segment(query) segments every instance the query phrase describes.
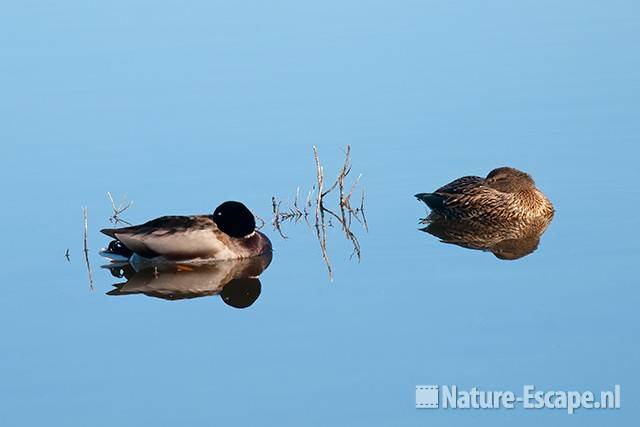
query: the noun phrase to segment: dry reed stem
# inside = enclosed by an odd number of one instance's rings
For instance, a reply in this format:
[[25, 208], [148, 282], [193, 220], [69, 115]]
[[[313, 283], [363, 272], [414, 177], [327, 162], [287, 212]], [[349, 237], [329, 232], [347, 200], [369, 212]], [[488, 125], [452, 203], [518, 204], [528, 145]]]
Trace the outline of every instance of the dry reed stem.
[[109, 218], [109, 222], [117, 226], [120, 222], [127, 225], [131, 225], [132, 224], [119, 217], [125, 211], [133, 205], [133, 201], [127, 202], [124, 201], [117, 206], [110, 192], [106, 192], [110, 200], [113, 212], [112, 216]]
[[[273, 218], [273, 226], [283, 238], [287, 238], [282, 231], [281, 226], [284, 221], [298, 221], [303, 217], [309, 226], [309, 210], [313, 204], [314, 191], [316, 191], [315, 198], [315, 221], [314, 225], [316, 237], [319, 242], [323, 259], [327, 267], [330, 280], [333, 281], [333, 271], [327, 249], [327, 227], [333, 226], [333, 218], [339, 223], [345, 236], [353, 245], [352, 258], [355, 254], [359, 261], [361, 257], [361, 247], [356, 235], [352, 232], [351, 227], [353, 218], [362, 225], [368, 233], [368, 225], [364, 211], [365, 193], [363, 187], [361, 195], [360, 206], [354, 208], [351, 204], [351, 199], [362, 177], [361, 173], [350, 186], [349, 191], [345, 194], [346, 180], [351, 170], [351, 147], [347, 145], [345, 151], [345, 159], [334, 182], [329, 187], [325, 186], [324, 168], [321, 163], [317, 147], [313, 145], [313, 153], [316, 170], [316, 184], [308, 193], [302, 210], [299, 204], [300, 187], [296, 189], [292, 207], [284, 212], [280, 208], [281, 202], [272, 196]], [[326, 207], [325, 198], [337, 189], [338, 195], [338, 202], [339, 214]]]
[[366, 217], [364, 208], [365, 198], [365, 191], [364, 186], [361, 191], [361, 202], [360, 206], [359, 211], [362, 217], [362, 222], [365, 228], [365, 231], [368, 232], [368, 223]]
[[266, 223], [263, 219], [252, 210], [250, 208], [250, 210], [256, 221], [256, 229], [259, 230], [263, 228]]
[[272, 224], [275, 230], [277, 230], [280, 235], [283, 239], [289, 239], [283, 232], [281, 228], [281, 221], [289, 219], [287, 214], [280, 212], [280, 206], [281, 202], [277, 201], [275, 197], [272, 197], [272, 205], [273, 215]]
[[313, 146], [314, 159], [316, 164], [317, 193], [316, 206], [316, 224], [318, 224], [323, 216], [322, 208], [323, 204], [322, 201], [325, 194], [323, 193], [324, 183], [324, 177], [323, 168], [320, 162], [317, 147]]
[[88, 211], [87, 207], [83, 207], [83, 221], [84, 225], [83, 242], [83, 247], [84, 257], [87, 269], [90, 287], [91, 290], [94, 290], [93, 279], [91, 265], [89, 259], [88, 236]]

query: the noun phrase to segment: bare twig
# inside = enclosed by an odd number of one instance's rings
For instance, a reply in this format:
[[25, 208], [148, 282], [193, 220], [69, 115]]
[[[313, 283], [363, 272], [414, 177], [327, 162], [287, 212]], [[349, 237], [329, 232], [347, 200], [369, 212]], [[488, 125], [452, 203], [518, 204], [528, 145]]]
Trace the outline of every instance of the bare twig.
[[350, 207], [350, 200], [352, 195], [362, 176], [362, 174], [359, 174], [355, 181], [353, 183], [349, 191], [349, 192], [341, 201], [342, 204]]
[[300, 187], [297, 187], [296, 193], [295, 196], [293, 203], [292, 213], [293, 213], [299, 218], [303, 216], [304, 216], [304, 212], [299, 209], [298, 204], [299, 193]]
[[365, 214], [364, 206], [365, 202], [365, 190], [363, 186], [361, 193], [361, 203], [359, 209], [359, 213], [361, 214], [363, 222], [364, 228], [365, 226], [365, 231], [368, 232], [368, 223]]
[[318, 151], [316, 146], [313, 146], [314, 159], [316, 164], [317, 194], [315, 217], [315, 223], [316, 235], [320, 245], [322, 256], [328, 271], [329, 280], [333, 282], [333, 269], [328, 255], [326, 239], [326, 227], [324, 219], [325, 210], [323, 204], [323, 198], [332, 188], [325, 192], [323, 192], [324, 184], [324, 170], [320, 162]]
[[316, 167], [317, 190], [316, 211], [316, 224], [318, 224], [323, 216], [322, 205], [323, 205], [322, 201], [325, 193], [323, 193], [324, 183], [324, 177], [323, 168], [320, 163], [317, 147], [313, 145], [313, 150]]
[[[273, 214], [273, 225], [280, 235], [286, 238], [283, 233], [281, 228], [282, 222], [289, 221], [297, 222], [303, 217], [309, 226], [309, 212], [315, 201], [315, 221], [314, 226], [317, 239], [320, 245], [322, 257], [327, 267], [330, 280], [333, 280], [333, 269], [328, 255], [327, 244], [327, 227], [333, 227], [333, 219], [338, 222], [345, 236], [353, 246], [353, 252], [351, 256], [356, 256], [360, 261], [361, 253], [360, 243], [351, 229], [352, 217], [368, 231], [368, 227], [364, 213], [364, 188], [361, 196], [360, 207], [352, 207], [351, 202], [352, 197], [363, 175], [357, 177], [350, 187], [346, 187], [346, 180], [352, 168], [351, 163], [351, 149], [348, 144], [345, 151], [345, 159], [334, 182], [327, 188], [325, 184], [324, 168], [320, 160], [317, 147], [313, 145], [313, 153], [316, 170], [316, 183], [308, 193], [302, 209], [299, 204], [300, 187], [297, 188], [291, 209], [283, 211], [280, 208], [281, 202], [274, 197], [272, 198]], [[334, 211], [328, 208], [325, 201], [332, 192], [337, 189], [338, 196], [338, 210]], [[345, 188], [350, 188], [347, 194]]]
[[113, 212], [112, 216], [109, 218], [109, 222], [113, 223], [114, 225], [118, 225], [118, 223], [122, 223], [128, 225], [132, 224], [119, 217], [125, 211], [132, 206], [133, 202], [134, 201], [126, 202], [126, 198], [117, 206], [110, 192], [106, 192], [110, 200]]
[[90, 287], [91, 290], [94, 290], [93, 280], [92, 273], [91, 265], [89, 259], [88, 236], [88, 211], [86, 207], [83, 207], [83, 220], [84, 224], [83, 243], [83, 247], [84, 257], [87, 269]]
[[261, 217], [251, 210], [251, 212], [256, 220], [256, 229], [260, 230], [261, 229], [263, 228], [266, 222]]
[[285, 236], [281, 229], [282, 214], [280, 212], [280, 202], [276, 200], [276, 198], [272, 196], [272, 202], [273, 218], [272, 223], [274, 227], [278, 232], [283, 239], [287, 239], [287, 236]]
[[[336, 179], [332, 185], [321, 195], [324, 197], [328, 194], [334, 189], [338, 186], [344, 186], [344, 180], [349, 173], [351, 169], [350, 160], [350, 145], [347, 144], [345, 154], [345, 161]], [[317, 150], [314, 145], [314, 152], [316, 159], [317, 164], [319, 161], [317, 154]]]
[[355, 255], [359, 261], [361, 257], [360, 245], [357, 238], [350, 228], [345, 228], [342, 222], [342, 218], [332, 211], [326, 208], [325, 211], [338, 221], [342, 225], [343, 225], [346, 236], [347, 239], [353, 243], [353, 249], [352, 256]]
[[304, 211], [305, 217], [308, 216], [308, 207], [309, 209], [312, 205], [311, 202], [311, 198], [313, 193], [313, 189], [316, 187], [313, 187], [308, 193], [307, 198], [305, 202]]

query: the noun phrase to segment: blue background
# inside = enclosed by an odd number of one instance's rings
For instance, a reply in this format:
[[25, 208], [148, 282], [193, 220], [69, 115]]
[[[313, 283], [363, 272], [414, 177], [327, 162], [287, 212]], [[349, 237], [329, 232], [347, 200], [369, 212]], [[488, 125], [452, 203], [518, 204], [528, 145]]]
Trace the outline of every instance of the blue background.
[[[21, 1], [4, 4], [0, 16], [0, 178], [2, 185], [0, 326], [0, 425], [55, 425], [367, 425], [634, 425], [640, 396], [638, 310], [639, 207], [640, 7], [636, 1], [340, 2], [160, 2], [127, 0], [104, 2]], [[221, 200], [240, 199], [269, 222], [272, 195], [289, 201], [299, 185], [304, 192], [313, 184], [315, 172], [311, 147], [317, 144], [328, 176], [337, 173], [346, 143], [353, 147], [354, 173], [363, 173], [370, 232], [358, 231], [364, 252], [361, 263], [349, 259], [350, 248], [336, 229], [330, 232], [330, 253], [337, 278], [330, 284], [313, 233], [304, 224], [286, 225], [287, 241], [265, 226], [275, 246], [274, 262], [262, 276], [262, 295], [250, 309], [236, 311], [214, 296], [175, 303], [141, 296], [107, 297], [112, 281], [96, 252], [108, 240], [98, 232], [111, 213], [106, 191], [136, 201], [125, 217], [134, 223], [165, 214], [210, 213]], [[416, 229], [425, 209], [411, 197], [466, 174], [482, 175], [503, 164], [529, 171], [558, 211], [537, 252], [515, 262], [500, 261], [490, 254], [445, 245]], [[460, 387], [519, 391], [524, 383], [547, 389], [598, 391], [622, 384], [622, 409], [605, 411], [503, 410], [491, 411], [415, 410], [415, 384], [456, 384]], [[89, 207], [90, 245], [97, 290], [90, 292], [82, 259], [82, 205]], [[70, 247], [71, 264], [63, 258]]]

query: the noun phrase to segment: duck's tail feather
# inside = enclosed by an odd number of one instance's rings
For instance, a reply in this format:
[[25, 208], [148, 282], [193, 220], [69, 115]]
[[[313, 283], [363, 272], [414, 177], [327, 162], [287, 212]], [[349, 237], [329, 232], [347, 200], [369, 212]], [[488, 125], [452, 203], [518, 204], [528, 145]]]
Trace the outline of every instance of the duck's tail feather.
[[416, 198], [424, 202], [427, 206], [433, 210], [443, 209], [445, 205], [445, 197], [436, 193], [419, 193], [414, 195]]
[[106, 295], [113, 296], [118, 296], [131, 294], [122, 289], [124, 285], [124, 283], [122, 284], [118, 284], [114, 285], [114, 289], [111, 290], [105, 293]]
[[110, 229], [104, 228], [106, 229], [101, 229], [100, 232], [114, 239], [116, 239], [115, 232], [119, 229], [115, 229], [115, 228]]

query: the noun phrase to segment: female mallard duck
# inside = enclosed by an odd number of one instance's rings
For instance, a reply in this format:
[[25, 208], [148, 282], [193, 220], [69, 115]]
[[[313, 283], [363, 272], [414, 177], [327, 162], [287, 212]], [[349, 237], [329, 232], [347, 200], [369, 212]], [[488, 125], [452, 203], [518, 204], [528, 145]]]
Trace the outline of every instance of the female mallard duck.
[[474, 176], [468, 176], [457, 179], [431, 193], [419, 193], [414, 196], [426, 203], [431, 208], [433, 217], [442, 217], [452, 219], [472, 219], [480, 221], [534, 221], [542, 218], [551, 219], [554, 213], [554, 209], [551, 203], [542, 192], [537, 189], [534, 181], [529, 174], [510, 167], [503, 167], [492, 170], [485, 178]]
[[139, 225], [114, 229], [103, 229], [101, 232], [115, 239], [101, 254], [112, 259], [128, 259], [135, 256], [155, 262], [164, 262], [237, 259], [253, 257], [269, 252], [272, 248], [270, 240], [262, 233], [256, 230], [255, 218], [249, 209], [240, 202], [228, 201], [218, 206], [212, 215], [176, 216], [164, 216]]

